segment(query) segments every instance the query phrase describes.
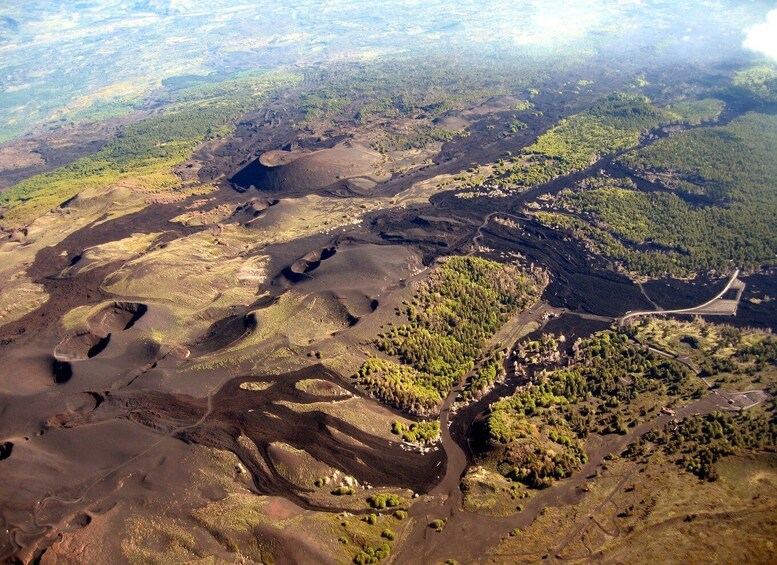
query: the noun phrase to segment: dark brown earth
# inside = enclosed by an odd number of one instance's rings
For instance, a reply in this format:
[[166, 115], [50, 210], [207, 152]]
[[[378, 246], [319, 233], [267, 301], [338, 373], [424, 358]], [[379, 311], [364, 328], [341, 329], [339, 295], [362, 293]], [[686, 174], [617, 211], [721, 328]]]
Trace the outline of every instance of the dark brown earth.
[[[323, 411], [296, 411], [280, 403], [337, 402], [338, 396], [309, 394], [294, 387], [302, 379], [316, 378], [343, 388], [351, 395], [362, 396], [344, 376], [303, 357], [304, 369], [280, 374], [248, 373], [243, 367], [179, 373], [188, 363], [179, 351], [140, 339], [146, 304], [101, 291], [102, 280], [121, 265], [111, 264], [65, 279], [58, 274], [77, 261], [86, 248], [139, 233], [164, 233], [158, 245], [209, 227], [188, 227], [169, 221], [187, 210], [195, 196], [180, 203], [153, 205], [137, 213], [81, 229], [57, 245], [40, 251], [26, 274], [44, 286], [50, 298], [46, 304], [0, 331], [0, 501], [0, 560], [33, 560], [70, 532], [90, 527], [119, 503], [109, 497], [120, 490], [123, 500], [138, 502], [152, 496], [175, 506], [171, 493], [177, 476], [187, 476], [183, 456], [192, 444], [233, 452], [249, 472], [254, 492], [282, 497], [302, 508], [338, 513], [343, 508], [326, 506], [277, 471], [270, 446], [278, 441], [306, 451], [318, 460], [373, 485], [405, 488], [433, 496], [412, 507], [416, 525], [397, 557], [399, 562], [436, 562], [454, 554], [472, 559], [514, 527], [528, 524], [543, 505], [569, 503], [579, 495], [578, 489], [606, 455], [665, 419], [658, 419], [624, 437], [608, 437], [592, 451], [584, 473], [535, 497], [520, 516], [507, 519], [476, 518], [457, 512], [460, 499], [459, 478], [479, 447], [476, 426], [488, 402], [512, 392], [516, 382], [509, 380], [481, 401], [456, 414], [443, 410], [443, 449], [425, 454], [410, 451]], [[556, 308], [573, 312], [550, 323], [571, 337], [586, 335], [606, 323], [599, 319], [574, 317], [574, 313], [608, 318], [651, 306], [638, 287], [579, 245], [527, 218], [523, 207], [542, 193], [559, 191], [576, 180], [603, 168], [617, 175], [606, 158], [587, 170], [509, 198], [462, 200], [443, 192], [426, 204], [369, 213], [361, 225], [266, 247], [263, 252], [270, 256], [265, 297], [213, 321], [192, 343], [181, 344], [196, 358], [222, 350], [256, 329], [257, 317], [251, 314], [292, 289], [339, 301], [350, 326], [361, 328], [414, 273], [441, 255], [470, 252], [474, 239], [493, 250], [484, 255], [500, 260], [503, 253], [521, 252], [524, 263], [544, 266], [551, 275], [543, 300]], [[248, 225], [281, 199], [313, 193], [335, 197], [361, 198], [346, 189], [348, 177], [368, 174], [363, 162], [352, 170], [337, 159], [315, 160], [342, 142], [342, 134], [302, 138], [290, 125], [295, 113], [277, 101], [240, 123], [234, 137], [220, 144], [206, 144], [193, 159], [201, 161], [200, 179], [222, 183], [211, 204], [234, 206], [233, 222]], [[445, 143], [433, 163], [377, 184], [371, 195], [391, 196], [425, 179], [487, 162], [527, 144], [561, 117], [580, 110], [594, 98], [617, 88], [623, 79], [616, 72], [588, 68], [596, 88], [579, 96], [557, 95], [560, 81], [547, 87], [534, 103], [543, 113], [526, 117], [528, 128], [506, 137], [487, 128], [513, 115], [499, 107], [469, 127], [470, 136]], [[58, 324], [76, 305], [110, 304], [89, 320], [89, 332], [69, 336]], [[753, 274], [754, 297], [775, 296], [773, 273]], [[521, 223], [519, 232], [485, 220], [495, 212], [511, 214]], [[773, 308], [761, 314], [753, 308], [746, 319], [774, 325]], [[239, 386], [246, 381], [270, 383], [261, 393], [247, 394]], [[425, 527], [429, 520], [452, 517], [442, 535]], [[275, 154], [261, 162], [260, 155], [271, 150], [300, 153], [295, 159]], [[707, 294], [707, 289], [687, 286], [688, 299]], [[661, 293], [647, 289], [653, 300], [662, 302]], [[278, 193], [264, 196], [250, 186]], [[218, 499], [216, 487], [205, 494]]]
[[380, 154], [363, 146], [348, 144], [307, 153], [297, 153], [272, 151], [264, 154], [229, 180], [242, 189], [254, 188], [264, 191], [289, 195], [314, 191], [329, 187], [341, 181], [359, 177], [371, 178], [375, 173], [375, 168], [381, 160]]

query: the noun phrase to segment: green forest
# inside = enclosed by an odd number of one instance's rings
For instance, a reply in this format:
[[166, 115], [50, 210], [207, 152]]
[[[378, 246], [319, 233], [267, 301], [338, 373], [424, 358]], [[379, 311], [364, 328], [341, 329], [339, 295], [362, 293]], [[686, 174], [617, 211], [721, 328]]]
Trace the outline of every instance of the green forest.
[[471, 256], [445, 258], [404, 307], [408, 322], [379, 335], [375, 343], [377, 349], [398, 362], [376, 357], [367, 360], [356, 375], [359, 384], [386, 402], [408, 411], [429, 412], [473, 367], [488, 339], [498, 330], [512, 312], [523, 308], [538, 297], [545, 280], [541, 273], [526, 274], [514, 265], [503, 264]]
[[358, 124], [362, 125], [378, 120], [383, 121], [404, 118], [421, 118], [432, 120], [486, 97], [512, 94], [529, 86], [552, 71], [545, 65], [538, 64], [528, 69], [525, 60], [521, 66], [506, 58], [498, 64], [480, 59], [453, 60], [432, 57], [408, 60], [397, 58], [366, 66], [356, 65], [334, 65], [324, 69], [312, 69], [305, 71], [304, 92], [300, 105], [305, 117], [299, 126], [304, 128], [311, 122], [335, 123], [341, 119], [351, 123], [355, 115]]
[[[678, 425], [672, 425], [660, 430], [652, 430], [631, 447], [626, 455], [634, 458], [644, 456], [649, 444], [657, 445], [681, 467], [703, 480], [716, 481], [718, 477], [714, 464], [723, 457], [736, 454], [744, 450], [773, 450], [777, 439], [777, 422], [760, 408], [755, 410], [741, 413], [732, 413], [716, 411], [706, 416], [698, 416], [685, 419]], [[775, 406], [772, 400], [768, 411], [774, 415]]]
[[725, 106], [724, 102], [715, 98], [706, 98], [698, 100], [686, 100], [672, 104], [665, 109], [674, 117], [677, 122], [689, 125], [698, 125], [718, 119]]
[[[583, 221], [541, 213], [537, 216], [542, 222], [569, 229], [579, 238], [587, 240], [600, 252], [618, 261], [635, 274], [652, 277], [684, 276], [701, 271], [726, 271], [733, 265], [748, 269], [775, 265], [777, 245], [777, 193], [773, 187], [777, 174], [777, 115], [749, 113], [725, 126], [695, 129], [661, 140], [646, 148], [624, 155], [620, 162], [640, 176], [656, 181], [665, 187], [666, 191], [648, 192], [637, 191], [633, 183], [621, 181], [583, 183], [579, 190], [563, 192], [556, 200], [557, 207], [574, 211]], [[698, 198], [691, 203], [684, 194], [691, 194]]]
[[764, 65], [759, 66], [755, 66], [741, 70], [733, 74], [731, 86], [727, 90], [727, 94], [733, 97], [743, 99], [749, 99], [756, 103], [773, 103], [777, 102], [777, 70], [774, 66]]
[[489, 389], [501, 378], [505, 375], [503, 364], [506, 354], [506, 352], [500, 349], [495, 349], [488, 354], [484, 358], [475, 368], [465, 386], [462, 390], [457, 400], [465, 402], [478, 398]]
[[[478, 59], [463, 61], [444, 60], [433, 57], [409, 60], [397, 59], [383, 62], [365, 67], [357, 65], [336, 65], [327, 69], [314, 69], [306, 71], [299, 107], [304, 115], [296, 127], [313, 130], [317, 126], [357, 125], [362, 128], [378, 124], [379, 138], [371, 143], [373, 148], [382, 153], [423, 148], [434, 142], [446, 142], [457, 136], [466, 136], [467, 132], [442, 128], [434, 121], [452, 112], [459, 111], [492, 96], [512, 95], [527, 89], [530, 82], [539, 80], [550, 71], [541, 65], [515, 73], [515, 62], [507, 60], [500, 66]], [[515, 106], [521, 109], [529, 108], [529, 103], [525, 101]]]
[[568, 366], [549, 372], [535, 384], [530, 384], [520, 389], [511, 397], [498, 401], [491, 406], [486, 425], [493, 449], [488, 457], [495, 461], [497, 470], [507, 477], [535, 488], [548, 487], [553, 480], [567, 477], [587, 461], [582, 442], [589, 433], [624, 433], [637, 422], [627, 406], [640, 395], [647, 393], [664, 396], [690, 396], [700, 394], [700, 383], [691, 379], [691, 374], [683, 366], [661, 359], [644, 346], [634, 343], [624, 334], [608, 330], [576, 343], [575, 353]]
[[774, 445], [777, 432], [774, 398], [774, 369], [777, 365], [777, 339], [770, 335], [703, 323], [668, 322], [655, 324], [647, 320], [620, 332], [605, 330], [577, 342], [565, 367], [540, 372], [534, 383], [519, 388], [514, 395], [492, 404], [486, 423], [491, 449], [482, 457], [506, 477], [534, 488], [542, 488], [578, 470], [587, 460], [583, 443], [589, 434], [625, 434], [632, 428], [657, 416], [661, 407], [690, 402], [708, 392], [705, 383], [681, 363], [669, 360], [650, 350], [648, 346], [687, 349], [700, 368], [700, 375], [712, 380], [712, 387], [723, 385], [766, 388], [773, 396], [767, 404], [743, 413], [714, 413], [685, 419], [680, 425], [652, 431], [629, 447], [626, 456], [645, 457], [647, 443], [659, 445], [681, 467], [705, 479], [713, 480], [715, 476], [713, 465], [719, 458], [746, 450], [766, 449]]
[[513, 158], [514, 165], [506, 173], [502, 173], [497, 180], [520, 190], [547, 182], [559, 176], [586, 169], [603, 155], [619, 152], [637, 145], [641, 134], [663, 123], [671, 122], [675, 117], [671, 113], [653, 106], [647, 98], [623, 93], [615, 93], [594, 104], [590, 109], [562, 120], [553, 128], [539, 137], [535, 143]]

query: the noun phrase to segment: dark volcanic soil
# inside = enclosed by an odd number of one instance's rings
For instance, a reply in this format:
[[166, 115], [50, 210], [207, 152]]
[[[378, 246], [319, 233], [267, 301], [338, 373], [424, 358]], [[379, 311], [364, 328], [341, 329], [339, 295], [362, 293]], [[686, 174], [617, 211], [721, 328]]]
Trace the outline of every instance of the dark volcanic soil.
[[[373, 486], [399, 487], [424, 492], [431, 487], [445, 456], [440, 450], [426, 455], [402, 449], [399, 443], [376, 437], [320, 410], [297, 411], [281, 403], [307, 404], [347, 400], [360, 393], [320, 364], [291, 374], [233, 378], [207, 398], [145, 390], [125, 390], [114, 393], [71, 394], [52, 404], [50, 394], [30, 403], [30, 398], [4, 396], [0, 425], [9, 431], [5, 418], [25, 409], [59, 406], [59, 412], [38, 423], [40, 430], [34, 437], [19, 438], [24, 445], [18, 450], [12, 442], [0, 443], [0, 457], [5, 473], [21, 480], [23, 467], [31, 468], [47, 460], [41, 471], [27, 473], [28, 486], [20, 491], [17, 480], [0, 485], [0, 497], [7, 503], [0, 512], [0, 521], [11, 533], [11, 537], [0, 541], [0, 558], [7, 558], [52, 533], [70, 516], [83, 515], [122, 479], [126, 464], [140, 457], [162, 441], [172, 438], [234, 452], [251, 474], [256, 493], [285, 497], [304, 508], [335, 512], [344, 509], [308, 501], [309, 491], [290, 483], [275, 468], [269, 452], [271, 443], [282, 442], [303, 450], [324, 463]], [[346, 396], [316, 395], [296, 389], [296, 382], [313, 377], [347, 389]], [[260, 391], [242, 390], [242, 382], [270, 382], [270, 387]]]
[[[255, 492], [283, 497], [303, 508], [335, 512], [343, 509], [313, 500], [311, 492], [288, 481], [276, 468], [270, 446], [278, 441], [303, 450], [325, 464], [375, 486], [400, 487], [423, 493], [434, 491], [449, 460], [443, 449], [420, 455], [318, 409], [297, 410], [284, 404], [312, 405], [362, 396], [347, 380], [320, 365], [285, 374], [232, 377], [227, 370], [180, 374], [165, 347], [136, 338], [147, 306], [105, 294], [99, 285], [118, 265], [108, 265], [68, 279], [57, 276], [88, 247], [123, 238], [135, 232], [165, 232], [159, 244], [206, 228], [170, 223], [193, 199], [175, 204], [151, 206], [141, 212], [79, 230], [58, 245], [41, 251], [27, 273], [51, 295], [48, 303], [18, 321], [0, 328], [0, 419], [0, 529], [0, 560], [33, 555], [73, 527], [88, 527], [110, 493], [118, 491], [137, 502], [151, 496], [164, 498], [170, 484], [147, 479], [163, 462], [171, 476], [184, 475], [180, 456], [193, 444], [231, 451], [249, 471]], [[291, 288], [339, 300], [352, 324], [375, 311], [387, 292], [441, 255], [471, 252], [474, 238], [496, 261], [516, 260], [547, 269], [551, 281], [542, 298], [552, 306], [572, 311], [547, 323], [541, 331], [565, 334], [567, 345], [602, 328], [627, 311], [653, 309], [639, 287], [566, 235], [542, 226], [521, 212], [525, 204], [546, 192], [556, 192], [602, 167], [613, 173], [610, 159], [604, 159], [590, 169], [506, 199], [459, 200], [450, 193], [437, 194], [430, 204], [373, 212], [359, 225], [263, 248], [270, 258], [265, 296], [254, 304], [235, 308], [221, 319], [208, 318], [210, 329], [188, 348], [194, 357], [223, 349], [257, 326], [250, 311], [267, 305]], [[301, 136], [291, 125], [301, 116], [277, 100], [240, 124], [232, 140], [204, 145], [194, 158], [204, 163], [198, 174], [203, 181], [224, 181], [212, 204], [242, 205], [231, 220], [247, 224], [278, 200], [245, 202], [250, 196], [234, 192], [225, 180], [244, 170], [243, 189], [256, 185], [291, 194], [324, 193], [350, 173], [337, 166], [325, 171], [321, 179], [295, 161], [263, 169], [255, 159], [265, 151], [282, 149], [308, 154], [338, 145], [342, 132], [318, 138]], [[565, 115], [581, 110], [596, 97], [620, 87], [624, 76], [602, 67], [582, 71], [595, 81], [592, 90], [572, 95], [559, 92], [578, 77], [555, 77], [533, 101], [540, 113], [523, 117], [530, 127], [508, 136], [494, 126], [511, 120], [513, 112], [498, 112], [468, 127], [470, 135], [447, 142], [431, 163], [377, 185], [373, 194], [392, 195], [434, 175], [460, 172], [474, 163], [492, 162], [508, 150], [516, 152]], [[772, 328], [777, 320], [777, 274], [761, 273], [743, 277], [747, 285], [737, 318], [724, 321]], [[514, 377], [451, 417], [450, 438], [465, 449], [451, 469], [485, 448], [476, 427], [489, 403], [514, 391]], [[663, 308], [694, 306], [714, 295], [721, 281], [658, 281], [644, 285], [645, 292]], [[72, 307], [115, 300], [90, 320], [88, 333], [67, 337], [57, 324]], [[463, 518], [442, 536], [422, 531], [423, 547], [443, 551], [438, 542], [467, 545], [471, 518]], [[490, 541], [539, 512], [539, 502], [523, 517], [477, 522], [475, 532]], [[316, 395], [296, 389], [295, 383], [312, 377], [348, 390], [348, 396]], [[496, 212], [510, 216], [519, 226], [511, 229], [487, 219]], [[243, 390], [240, 384], [254, 381], [268, 384], [262, 391]], [[553, 489], [569, 498], [570, 485]]]
[[520, 231], [507, 229], [492, 222], [484, 231], [482, 244], [500, 251], [521, 253], [525, 258], [525, 262], [544, 266], [551, 273], [551, 282], [543, 296], [551, 305], [603, 316], [616, 317], [630, 310], [647, 309], [651, 306], [641, 294], [638, 287], [627, 278], [608, 269], [607, 263], [590, 255], [584, 248], [583, 244], [569, 239], [562, 233], [544, 226], [527, 218], [521, 225]]
[[[711, 321], [742, 327], [767, 328], [777, 330], [777, 272], [771, 270], [738, 277], [746, 284], [735, 317], [710, 317]], [[712, 279], [705, 276], [688, 281], [670, 279], [652, 281], [642, 284], [645, 290], [654, 302], [664, 309], [681, 309], [699, 305], [713, 297], [725, 286], [727, 279]]]
[[[320, 411], [298, 412], [280, 403], [289, 402], [305, 404], [345, 400], [360, 393], [348, 385], [338, 376], [319, 364], [293, 373], [275, 377], [237, 378], [228, 382], [212, 398], [212, 412], [203, 423], [178, 434], [182, 439], [235, 452], [254, 476], [256, 487], [261, 493], [292, 497], [303, 506], [309, 506], [304, 497], [304, 492], [293, 486], [275, 471], [268, 453], [269, 445], [274, 442], [282, 442], [306, 451], [319, 460], [365, 482], [375, 485], [402, 487], [421, 492], [426, 491], [434, 481], [442, 455], [438, 452], [425, 456], [401, 449], [398, 444], [375, 437], [339, 419]], [[301, 391], [295, 386], [298, 381], [312, 378], [324, 380], [347, 389], [351, 395], [342, 397], [320, 396]], [[240, 384], [252, 380], [272, 382], [270, 387], [258, 393], [240, 389]], [[256, 461], [255, 456], [236, 442], [241, 433], [255, 444], [264, 463]], [[362, 446], [339, 439], [341, 434], [356, 440]], [[146, 399], [138, 403], [142, 410], [149, 409]], [[161, 398], [160, 411], [166, 405]]]
[[740, 277], [747, 285], [743, 294], [735, 318], [726, 322], [741, 326], [770, 328], [777, 331], [777, 270]]

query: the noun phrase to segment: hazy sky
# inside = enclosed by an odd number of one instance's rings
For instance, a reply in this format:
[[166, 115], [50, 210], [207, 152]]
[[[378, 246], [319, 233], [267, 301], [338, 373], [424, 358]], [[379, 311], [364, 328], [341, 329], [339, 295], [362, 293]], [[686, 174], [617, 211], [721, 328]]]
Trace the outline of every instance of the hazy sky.
[[178, 75], [224, 74], [248, 69], [432, 51], [470, 54], [484, 49], [510, 55], [538, 54], [557, 59], [610, 49], [611, 56], [632, 57], [636, 53], [649, 53], [667, 60], [718, 59], [753, 51], [777, 58], [777, 11], [773, 0], [265, 0], [0, 0], [0, 141], [27, 130], [32, 125], [75, 115], [94, 104], [115, 105], [142, 98], [164, 79]]
[[777, 9], [768, 12], [765, 22], [754, 25], [747, 30], [746, 34], [746, 38], [743, 44], [746, 48], [762, 53], [777, 61]]

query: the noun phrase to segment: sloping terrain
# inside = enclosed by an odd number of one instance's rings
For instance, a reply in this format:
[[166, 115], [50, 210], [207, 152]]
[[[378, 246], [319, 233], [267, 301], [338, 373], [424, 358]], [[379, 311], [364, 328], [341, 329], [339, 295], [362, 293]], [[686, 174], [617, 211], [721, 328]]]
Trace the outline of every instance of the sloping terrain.
[[[613, 68], [594, 58], [568, 68], [493, 69], [493, 64], [438, 73], [424, 60], [366, 70], [360, 65], [237, 78], [173, 90], [169, 104], [122, 129], [123, 134], [69, 165], [26, 178], [3, 193], [0, 252], [0, 476], [0, 558], [13, 563], [224, 563], [531, 562], [547, 558], [624, 562], [633, 554], [670, 556], [657, 540], [676, 548], [674, 557], [770, 562], [775, 515], [775, 278], [768, 233], [774, 108], [743, 70], [702, 61], [685, 74], [659, 60]], [[668, 312], [703, 304], [721, 290], [733, 272], [739, 315], [695, 320]]]

